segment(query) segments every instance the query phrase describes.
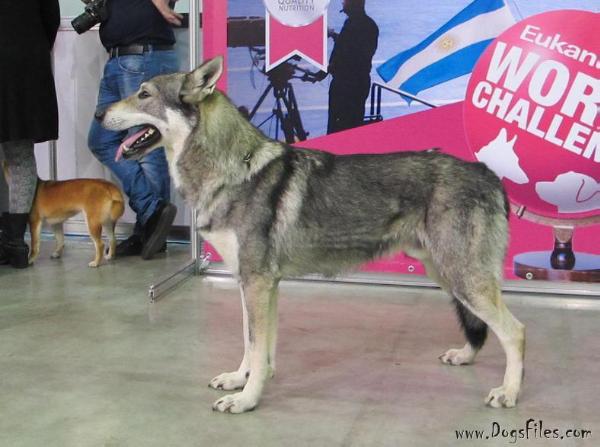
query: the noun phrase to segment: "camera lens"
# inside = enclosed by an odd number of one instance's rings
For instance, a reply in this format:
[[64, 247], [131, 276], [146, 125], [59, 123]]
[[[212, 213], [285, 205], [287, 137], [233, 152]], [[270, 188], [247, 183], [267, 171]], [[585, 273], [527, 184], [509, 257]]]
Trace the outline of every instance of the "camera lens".
[[87, 31], [97, 23], [98, 23], [97, 19], [86, 12], [74, 18], [71, 23], [75, 31], [79, 34], [81, 34]]

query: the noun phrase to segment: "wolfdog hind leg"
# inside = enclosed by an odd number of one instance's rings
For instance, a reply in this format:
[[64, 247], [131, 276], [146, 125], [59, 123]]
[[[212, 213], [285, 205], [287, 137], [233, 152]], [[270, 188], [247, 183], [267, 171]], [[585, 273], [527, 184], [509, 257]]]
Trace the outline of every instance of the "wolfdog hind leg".
[[506, 358], [506, 367], [503, 384], [499, 387], [492, 389], [484, 401], [493, 408], [508, 407], [515, 407], [522, 383], [525, 345], [525, 327], [510, 312], [501, 298], [500, 285], [494, 280], [489, 283], [480, 285], [469, 290], [464, 294], [456, 294], [457, 299], [472, 313], [488, 325], [498, 338], [505, 352]]
[[245, 299], [243, 288], [240, 283], [240, 291], [242, 308], [243, 326], [244, 350], [243, 358], [237, 371], [223, 373], [213, 378], [209, 384], [209, 386], [215, 389], [229, 390], [242, 389], [247, 383], [250, 373], [250, 369], [249, 358], [250, 360], [249, 349], [250, 345], [249, 338], [248, 318], [247, 305]]
[[[464, 365], [472, 363], [476, 355], [483, 345], [487, 335], [487, 325], [474, 315], [455, 298], [454, 299], [458, 317], [467, 339], [467, 342], [463, 348], [457, 349], [450, 349], [446, 352], [438, 357], [443, 363], [451, 365]], [[424, 251], [418, 252], [413, 250], [410, 255], [419, 259], [425, 267], [428, 276], [438, 284], [442, 289], [451, 294], [452, 293], [446, 281], [441, 277], [432, 260]]]
[[468, 342], [461, 349], [449, 349], [446, 353], [442, 354], [439, 358], [443, 363], [454, 366], [471, 364], [474, 360], [477, 354], [484, 344], [487, 337], [487, 324], [477, 317], [455, 298], [453, 298], [459, 320]]
[[213, 410], [221, 412], [240, 413], [253, 410], [260, 400], [264, 386], [269, 374], [268, 358], [269, 354], [269, 333], [273, 323], [269, 320], [273, 317], [270, 308], [271, 299], [277, 286], [277, 281], [271, 277], [254, 275], [252, 278], [242, 279], [242, 286], [247, 307], [249, 343], [249, 359], [250, 373], [247, 384], [242, 392], [224, 396], [213, 404]]

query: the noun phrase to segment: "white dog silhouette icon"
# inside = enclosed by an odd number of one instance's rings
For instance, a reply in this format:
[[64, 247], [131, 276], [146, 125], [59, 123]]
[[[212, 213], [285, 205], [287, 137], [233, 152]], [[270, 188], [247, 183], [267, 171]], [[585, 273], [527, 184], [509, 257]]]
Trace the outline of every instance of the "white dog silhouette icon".
[[478, 151], [475, 155], [477, 160], [484, 163], [502, 179], [506, 178], [518, 184], [524, 184], [529, 182], [529, 178], [519, 163], [519, 158], [516, 153], [514, 147], [517, 137], [509, 141], [506, 129], [502, 128], [496, 138]]
[[539, 197], [546, 202], [556, 205], [560, 213], [569, 213], [584, 212], [596, 210], [600, 210], [600, 183], [590, 176], [572, 171], [558, 175], [553, 181], [541, 182], [536, 183], [535, 189]]

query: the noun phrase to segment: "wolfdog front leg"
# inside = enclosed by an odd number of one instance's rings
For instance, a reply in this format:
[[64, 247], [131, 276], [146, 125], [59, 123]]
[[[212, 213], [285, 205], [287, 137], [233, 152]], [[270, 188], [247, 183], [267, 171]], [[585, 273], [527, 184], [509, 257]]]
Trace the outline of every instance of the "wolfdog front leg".
[[229, 390], [242, 389], [247, 383], [250, 372], [250, 345], [249, 338], [248, 317], [247, 306], [242, 285], [240, 283], [240, 290], [243, 318], [244, 353], [243, 358], [237, 371], [223, 373], [213, 378], [210, 383], [209, 386], [215, 389]]
[[[213, 403], [213, 410], [222, 412], [239, 413], [253, 410], [259, 402], [266, 381], [271, 374], [269, 363], [270, 340], [273, 336], [270, 329], [277, 326], [270, 319], [276, 319], [277, 315], [270, 309], [276, 299], [277, 280], [264, 276], [254, 276], [247, 279], [242, 279], [241, 287], [247, 314], [248, 336], [249, 348], [245, 354], [250, 371], [248, 380], [242, 392], [225, 396]], [[243, 360], [241, 366], [245, 366]]]

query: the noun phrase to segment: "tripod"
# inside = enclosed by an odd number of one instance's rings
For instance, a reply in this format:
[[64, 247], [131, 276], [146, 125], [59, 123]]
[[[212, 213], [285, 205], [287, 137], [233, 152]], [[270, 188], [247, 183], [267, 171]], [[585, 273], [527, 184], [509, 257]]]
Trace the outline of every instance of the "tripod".
[[259, 128], [269, 121], [275, 118], [275, 139], [279, 139], [279, 129], [281, 129], [285, 137], [287, 143], [293, 143], [306, 140], [308, 133], [304, 129], [297, 103], [293, 87], [290, 81], [294, 77], [302, 79], [301, 77], [295, 76], [293, 74], [296, 67], [288, 63], [284, 63], [267, 74], [270, 83], [265, 89], [249, 115], [250, 120], [254, 117], [260, 107], [272, 89], [275, 100], [274, 107], [271, 114], [257, 126]]

